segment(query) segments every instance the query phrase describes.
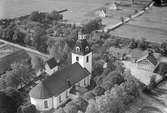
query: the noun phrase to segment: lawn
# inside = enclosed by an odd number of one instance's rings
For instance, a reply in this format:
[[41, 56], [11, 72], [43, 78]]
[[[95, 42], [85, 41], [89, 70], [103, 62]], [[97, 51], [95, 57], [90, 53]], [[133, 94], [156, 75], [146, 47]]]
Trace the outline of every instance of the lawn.
[[132, 38], [139, 39], [144, 38], [150, 41], [159, 42], [164, 42], [162, 41], [167, 40], [167, 35], [166, 31], [167, 27], [167, 20], [166, 22], [167, 14], [167, 8], [163, 7], [162, 8], [156, 7], [152, 7], [152, 8], [148, 10], [141, 16], [136, 18], [132, 21], [111, 32], [112, 35], [121, 36], [119, 37], [128, 38]]

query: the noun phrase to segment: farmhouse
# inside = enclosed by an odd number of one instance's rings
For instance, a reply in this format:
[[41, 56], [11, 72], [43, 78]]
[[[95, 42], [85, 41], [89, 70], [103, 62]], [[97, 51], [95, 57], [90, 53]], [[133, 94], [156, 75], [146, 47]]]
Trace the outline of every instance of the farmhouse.
[[[131, 71], [131, 74], [141, 82], [146, 85], [149, 85], [151, 79], [153, 75], [156, 76], [156, 81], [158, 81], [163, 78], [161, 77], [164, 76], [161, 71], [165, 69], [166, 69], [167, 64], [166, 66], [166, 64], [167, 62], [165, 62], [159, 59], [162, 59], [161, 56], [156, 53], [149, 52], [148, 51], [145, 55], [138, 59], [135, 59], [135, 62], [129, 61], [122, 61], [124, 65], [125, 68]], [[162, 66], [163, 63], [163, 68]]]
[[[76, 87], [86, 87], [90, 85], [90, 81], [92, 69], [92, 52], [88, 43], [86, 39], [86, 35], [80, 34], [78, 35], [78, 39], [76, 43], [74, 51], [72, 53], [72, 64], [68, 66], [61, 70], [58, 70], [52, 74], [47, 78], [39, 83], [38, 85], [31, 89], [30, 94], [29, 92], [30, 96], [31, 103], [35, 105], [38, 111], [46, 111], [54, 108], [55, 109], [64, 103], [71, 98], [77, 97], [78, 95]], [[56, 65], [52, 66], [55, 67], [55, 66]]]

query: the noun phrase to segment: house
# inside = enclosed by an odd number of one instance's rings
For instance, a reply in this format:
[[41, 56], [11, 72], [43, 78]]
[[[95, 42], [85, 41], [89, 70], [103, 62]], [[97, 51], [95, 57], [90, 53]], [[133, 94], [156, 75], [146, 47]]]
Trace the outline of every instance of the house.
[[58, 66], [60, 65], [60, 61], [59, 61], [54, 58], [50, 58], [52, 59], [47, 60], [45, 64], [45, 72], [49, 75], [51, 75], [58, 70]]
[[106, 12], [106, 8], [102, 8], [98, 10], [95, 12], [99, 17], [106, 17], [107, 16]]
[[154, 74], [156, 77], [156, 81], [158, 81], [162, 79], [162, 76], [158, 73], [160, 72], [156, 70], [158, 70], [157, 68], [157, 66], [158, 68], [161, 63], [158, 57], [155, 56], [157, 55], [151, 52], [148, 52], [147, 54], [136, 60], [134, 61], [136, 62], [128, 61], [122, 61], [124, 65], [125, 68], [131, 71], [131, 74], [136, 78], [142, 83], [146, 85], [149, 85], [151, 79]]
[[137, 65], [138, 68], [141, 69], [148, 71], [153, 72], [159, 63], [158, 62], [158, 61], [153, 54], [154, 53], [148, 53], [148, 54], [142, 57], [136, 61]]
[[79, 33], [78, 39], [76, 43], [75, 48], [72, 53], [72, 64], [69, 65], [63, 69], [57, 71], [50, 75], [49, 77], [42, 81], [36, 86], [32, 88], [29, 94], [30, 96], [31, 103], [36, 106], [37, 110], [42, 111], [47, 111], [49, 110], [58, 108], [59, 106], [63, 104], [75, 95], [78, 96], [76, 95], [77, 89], [74, 87], [86, 87], [90, 85], [91, 74], [92, 70], [92, 52], [88, 43], [86, 39], [86, 35], [80, 34]]

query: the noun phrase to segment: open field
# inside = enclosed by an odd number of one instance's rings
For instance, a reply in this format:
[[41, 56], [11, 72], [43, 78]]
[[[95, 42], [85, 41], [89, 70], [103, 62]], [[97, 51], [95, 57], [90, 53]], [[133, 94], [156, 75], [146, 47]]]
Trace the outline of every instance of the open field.
[[98, 8], [102, 6], [106, 3], [112, 0], [5, 0], [3, 4], [4, 4], [3, 17], [16, 17], [28, 14], [32, 12], [32, 11], [36, 11], [36, 10], [40, 11], [44, 11], [49, 12], [53, 10], [59, 10], [66, 9], [71, 10], [64, 13], [64, 18], [66, 19], [73, 20], [77, 20], [79, 21], [84, 19], [84, 15], [85, 13]]
[[1, 46], [0, 47], [0, 58], [4, 57], [18, 50], [17, 48], [14, 48], [8, 45], [4, 44]]
[[131, 7], [131, 0], [4, 0], [3, 4], [2, 17], [5, 18], [9, 18], [16, 17], [28, 14], [32, 12], [33, 11], [42, 11], [49, 12], [53, 10], [61, 10], [66, 9], [70, 10], [64, 13], [63, 14], [65, 19], [69, 20], [71, 22], [77, 23], [81, 23], [85, 21], [96, 17], [93, 13], [100, 8], [105, 7], [106, 7], [106, 4], [109, 4], [115, 2], [113, 1], [117, 1], [121, 5], [119, 6], [121, 10], [117, 11], [112, 11], [112, 18], [105, 18], [104, 21], [105, 24], [109, 24], [116, 23], [119, 18], [120, 20], [120, 17], [130, 15], [128, 14], [133, 14], [135, 9], [139, 10], [140, 9], [142, 8], [150, 2], [152, 0], [140, 0], [136, 1], [136, 4]]
[[139, 39], [144, 38], [150, 41], [159, 42], [163, 42], [161, 41], [167, 40], [167, 31], [166, 33], [167, 27], [167, 8], [165, 7], [160, 8], [158, 7], [152, 7], [152, 8], [148, 10], [144, 13], [145, 14], [141, 16], [137, 18], [136, 18], [132, 21], [111, 32], [112, 35], [116, 35], [122, 37], [128, 38], [132, 38]]

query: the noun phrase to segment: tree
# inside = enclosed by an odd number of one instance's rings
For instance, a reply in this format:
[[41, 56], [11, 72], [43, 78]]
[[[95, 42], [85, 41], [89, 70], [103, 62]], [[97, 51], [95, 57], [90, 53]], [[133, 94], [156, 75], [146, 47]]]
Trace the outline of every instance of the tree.
[[8, 87], [9, 86], [14, 88], [18, 88], [18, 86], [22, 87], [24, 85], [28, 84], [33, 77], [33, 75], [31, 67], [28, 65], [20, 63], [15, 63], [11, 65], [11, 71], [7, 71], [5, 75], [5, 79]]
[[161, 47], [162, 55], [166, 56], [167, 54], [167, 41], [165, 41], [161, 43]]
[[129, 48], [132, 49], [138, 48], [137, 47], [137, 41], [136, 43], [135, 39], [131, 39], [131, 41], [129, 45]]
[[146, 50], [149, 46], [149, 44], [143, 37], [138, 43], [138, 48], [143, 49], [141, 50]]
[[93, 31], [96, 30], [100, 29], [100, 28], [102, 25], [101, 21], [102, 23], [102, 19], [98, 18], [95, 19], [90, 21], [86, 24], [84, 25], [83, 26], [84, 33], [89, 34]]
[[55, 40], [50, 39], [52, 40], [48, 40], [48, 49], [51, 56], [56, 58], [57, 59], [58, 59], [65, 62], [66, 60], [69, 56], [69, 54], [71, 50], [71, 48], [70, 48], [65, 40], [61, 38], [59, 38]]
[[10, 87], [9, 87], [3, 91], [7, 94], [5, 95], [7, 95], [14, 101], [17, 107], [19, 107], [24, 101], [22, 93], [15, 89]]
[[90, 99], [89, 104], [87, 108], [85, 113], [100, 113], [97, 109], [97, 105], [95, 100], [91, 100]]
[[91, 99], [95, 99], [95, 96], [93, 92], [91, 91], [87, 92], [83, 95], [83, 97], [84, 99], [88, 101]]
[[39, 113], [36, 109], [36, 108], [33, 104], [30, 104], [26, 105], [22, 105], [17, 109], [17, 113]]
[[47, 53], [47, 47], [48, 47], [47, 43], [48, 37], [47, 38], [45, 29], [41, 28], [37, 28], [37, 29], [34, 35], [32, 45], [38, 50], [42, 52]]
[[36, 71], [38, 71], [44, 68], [44, 64], [43, 60], [39, 57], [34, 55], [31, 55], [31, 62], [32, 68]]
[[88, 105], [88, 102], [82, 98], [80, 97], [78, 98], [77, 99], [73, 101], [78, 107], [78, 111], [79, 110], [83, 112], [85, 112]]
[[55, 113], [66, 113], [62, 107], [61, 107], [54, 112]]
[[70, 102], [67, 104], [66, 105], [64, 108], [64, 111], [67, 113], [77, 113], [78, 112], [78, 108], [77, 104], [74, 103], [74, 102]]
[[40, 19], [40, 15], [38, 11], [34, 11], [34, 13], [33, 11], [29, 17], [30, 20], [33, 21], [39, 21]]
[[2, 91], [0, 91], [0, 113], [16, 113], [17, 109], [17, 106], [14, 100], [4, 92]]
[[63, 17], [60, 13], [59, 15], [59, 12], [54, 10], [49, 14], [48, 18], [52, 20], [56, 20], [57, 21], [63, 19]]
[[94, 88], [96, 89], [93, 90], [93, 92], [95, 95], [96, 96], [101, 96], [103, 93], [104, 95], [105, 89], [99, 86], [98, 86]]
[[13, 38], [12, 41], [15, 42], [19, 44], [25, 44], [24, 41], [26, 36], [25, 33], [24, 33], [19, 30], [17, 28], [14, 32]]

